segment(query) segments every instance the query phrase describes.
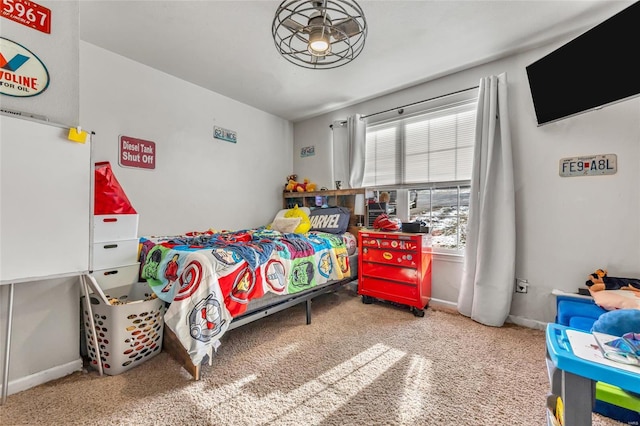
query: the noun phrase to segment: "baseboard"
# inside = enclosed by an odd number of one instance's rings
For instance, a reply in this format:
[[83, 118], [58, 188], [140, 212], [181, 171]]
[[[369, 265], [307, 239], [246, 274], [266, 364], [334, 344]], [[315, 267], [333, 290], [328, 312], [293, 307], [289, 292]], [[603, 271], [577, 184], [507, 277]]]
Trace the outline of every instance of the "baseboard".
[[431, 298], [429, 302], [429, 306], [438, 307], [440, 307], [457, 310], [457, 303], [455, 302], [448, 301], [439, 299]]
[[[82, 370], [83, 364], [82, 358], [78, 358], [78, 359], [62, 365], [56, 366], [52, 368], [33, 374], [20, 378], [9, 381], [7, 395], [14, 394], [51, 381], [68, 375], [74, 372]], [[0, 383], [0, 390], [2, 389], [2, 385]]]
[[[507, 318], [506, 322], [512, 323], [518, 325], [529, 328], [535, 329], [546, 330], [547, 322], [539, 321], [517, 316], [509, 315]], [[428, 306], [435, 309], [440, 308], [448, 310], [452, 310], [458, 312], [457, 302], [453, 302], [441, 299], [431, 298]], [[357, 292], [357, 281], [355, 281], [356, 289]]]
[[543, 322], [526, 318], [510, 315], [507, 318], [507, 322], [522, 326], [529, 328], [535, 329], [546, 330], [547, 322]]
[[[522, 317], [510, 315], [507, 318], [506, 322], [512, 323], [521, 326], [534, 329], [546, 330], [547, 322], [543, 322]], [[435, 308], [442, 308], [457, 311], [457, 303], [449, 301], [438, 299], [431, 298], [429, 305]]]

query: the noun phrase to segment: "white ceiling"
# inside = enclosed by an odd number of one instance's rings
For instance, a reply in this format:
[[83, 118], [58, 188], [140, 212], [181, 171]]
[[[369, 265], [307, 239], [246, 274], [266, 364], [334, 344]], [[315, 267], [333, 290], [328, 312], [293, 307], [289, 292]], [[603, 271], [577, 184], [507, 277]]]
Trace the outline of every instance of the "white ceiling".
[[369, 29], [363, 52], [350, 64], [330, 70], [312, 70], [298, 67], [278, 55], [271, 33], [271, 24], [280, 1], [223, 1], [219, 0], [197, 1], [150, 1], [82, 0], [80, 4], [80, 39], [259, 109], [295, 122], [436, 78], [443, 75], [520, 51], [563, 36], [582, 33], [628, 6], [634, 1], [524, 0], [486, 1], [482, 0], [402, 1], [362, 0], [358, 2], [364, 11]]

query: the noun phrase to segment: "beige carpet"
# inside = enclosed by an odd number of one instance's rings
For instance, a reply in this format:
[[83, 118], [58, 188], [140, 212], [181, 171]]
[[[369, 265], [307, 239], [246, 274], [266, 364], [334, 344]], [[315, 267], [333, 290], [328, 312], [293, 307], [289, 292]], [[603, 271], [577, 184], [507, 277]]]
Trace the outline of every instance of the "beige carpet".
[[[510, 325], [500, 328], [483, 326], [453, 312], [429, 308], [424, 318], [414, 317], [408, 310], [388, 304], [364, 305], [352, 290], [344, 290], [314, 299], [312, 325], [306, 325], [303, 305], [298, 306], [232, 331], [225, 336], [212, 367], [204, 367], [203, 380], [195, 382], [164, 352], [122, 375], [101, 377], [92, 369], [9, 396], [6, 404], [0, 408], [0, 425], [392, 425], [546, 425], [545, 397], [549, 387], [545, 364], [544, 332]], [[622, 424], [594, 414], [594, 426]]]

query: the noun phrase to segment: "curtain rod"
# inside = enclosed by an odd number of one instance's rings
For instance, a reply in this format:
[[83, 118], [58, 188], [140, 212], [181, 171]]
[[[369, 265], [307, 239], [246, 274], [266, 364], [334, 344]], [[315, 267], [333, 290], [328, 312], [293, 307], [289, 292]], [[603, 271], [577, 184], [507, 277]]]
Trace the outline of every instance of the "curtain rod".
[[[401, 106], [366, 115], [362, 115], [361, 119], [397, 110], [427, 102], [446, 97], [455, 95], [460, 93], [479, 88], [479, 86], [475, 86], [464, 89], [458, 91], [442, 95], [419, 101]], [[347, 123], [347, 119], [339, 122], [342, 126]], [[333, 130], [333, 123], [328, 126]]]
[[396, 110], [399, 110], [408, 107], [431, 101], [442, 98], [454, 95], [471, 90], [479, 88], [478, 86], [471, 87], [447, 94], [442, 95], [423, 100], [389, 109], [370, 114], [361, 116], [362, 119], [373, 116]]

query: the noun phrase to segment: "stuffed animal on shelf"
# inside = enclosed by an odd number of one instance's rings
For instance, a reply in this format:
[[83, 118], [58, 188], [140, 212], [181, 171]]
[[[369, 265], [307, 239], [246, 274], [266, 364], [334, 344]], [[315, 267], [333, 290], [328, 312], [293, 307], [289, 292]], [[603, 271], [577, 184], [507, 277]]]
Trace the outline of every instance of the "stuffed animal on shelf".
[[318, 186], [314, 183], [311, 183], [306, 177], [303, 182], [296, 182], [296, 175], [290, 175], [288, 178], [288, 182], [285, 187], [285, 191], [292, 192], [312, 192], [316, 190]]
[[606, 269], [599, 269], [589, 275], [586, 284], [590, 289], [591, 291], [612, 290], [616, 290], [620, 289], [625, 290], [635, 291], [640, 298], [640, 279], [630, 278], [608, 277]]
[[296, 189], [297, 182], [295, 180], [291, 179], [289, 179], [289, 180], [285, 187], [285, 191], [290, 192], [297, 192]]
[[305, 178], [303, 182], [305, 189], [306, 192], [313, 192], [317, 190], [317, 186], [316, 184], [309, 181], [310, 180]]
[[298, 176], [296, 174], [292, 174], [288, 176], [287, 175], [286, 182], [288, 182], [284, 185], [286, 186], [292, 181], [296, 182]]

